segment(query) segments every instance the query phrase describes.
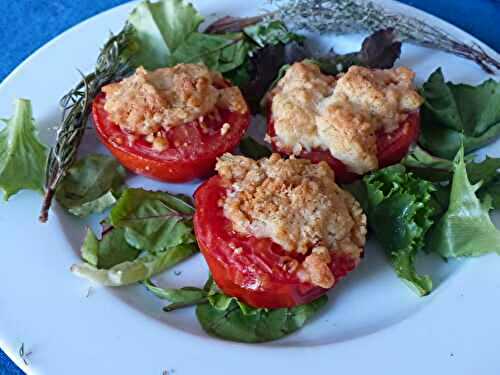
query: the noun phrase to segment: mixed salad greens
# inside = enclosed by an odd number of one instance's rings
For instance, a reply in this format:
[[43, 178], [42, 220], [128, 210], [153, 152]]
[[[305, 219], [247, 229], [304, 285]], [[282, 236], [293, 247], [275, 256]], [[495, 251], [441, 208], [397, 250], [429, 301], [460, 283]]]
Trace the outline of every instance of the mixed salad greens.
[[[423, 252], [439, 254], [443, 259], [479, 256], [491, 252], [500, 252], [500, 232], [490, 220], [490, 210], [500, 208], [500, 158], [488, 158], [478, 163], [470, 153], [500, 137], [500, 83], [490, 79], [477, 86], [446, 82], [441, 69], [437, 69], [419, 89], [426, 102], [421, 110], [422, 130], [418, 145], [400, 163], [366, 175], [363, 179], [345, 187], [357, 197], [366, 213], [371, 230], [384, 249], [397, 275], [420, 296], [428, 295], [433, 288], [431, 277], [417, 273], [414, 260]], [[86, 155], [75, 162], [65, 171], [56, 185], [55, 198], [70, 214], [82, 217], [110, 210], [98, 236], [89, 228], [81, 248], [82, 263], [71, 267], [74, 273], [106, 286], [120, 286], [140, 282], [155, 296], [170, 302], [165, 312], [196, 304], [196, 315], [202, 327], [209, 333], [229, 340], [259, 342], [277, 339], [297, 330], [326, 303], [326, 295], [308, 304], [286, 309], [257, 309], [222, 293], [210, 278], [204, 288], [190, 287], [176, 289], [159, 287], [151, 281], [152, 277], [198, 252], [193, 226], [194, 208], [190, 197], [126, 187], [126, 170], [112, 157], [103, 155]], [[289, 64], [307, 58], [318, 64], [325, 73], [337, 74], [356, 64], [379, 69], [392, 67], [401, 52], [401, 44], [391, 30], [381, 30], [365, 39], [360, 50], [346, 55], [319, 55], [311, 52], [304, 37], [290, 32], [281, 21], [264, 21], [249, 25], [246, 19], [223, 18], [201, 32], [200, 26], [204, 19], [193, 6], [180, 0], [163, 0], [156, 3], [145, 1], [138, 5], [131, 14], [121, 35], [121, 44], [114, 57], [122, 65], [98, 84], [113, 81], [141, 65], [149, 69], [189, 62], [202, 62], [239, 86], [254, 111], [260, 111], [259, 104], [267, 91], [283, 74]], [[29, 100], [21, 99], [16, 102], [14, 115], [0, 132], [0, 185], [5, 201], [22, 189], [42, 191], [47, 157], [46, 147], [39, 141]], [[256, 159], [268, 156], [271, 150], [247, 136], [240, 144], [241, 153]], [[79, 117], [85, 126], [88, 115]]]

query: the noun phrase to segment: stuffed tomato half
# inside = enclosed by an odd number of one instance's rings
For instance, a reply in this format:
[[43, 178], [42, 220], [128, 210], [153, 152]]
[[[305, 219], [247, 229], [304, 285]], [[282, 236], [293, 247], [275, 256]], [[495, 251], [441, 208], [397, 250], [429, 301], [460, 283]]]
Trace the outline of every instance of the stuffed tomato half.
[[256, 161], [245, 157], [226, 154], [219, 159], [216, 168], [218, 174], [212, 177], [199, 187], [195, 194], [196, 211], [194, 218], [194, 225], [197, 241], [210, 269], [214, 281], [225, 294], [236, 297], [251, 306], [269, 308], [290, 307], [310, 302], [324, 294], [358, 265], [362, 256], [366, 233], [366, 218], [359, 204], [350, 193], [343, 190], [335, 183], [334, 174], [325, 162], [315, 164], [308, 160], [292, 158], [285, 160], [275, 153], [269, 158]]
[[363, 174], [400, 161], [407, 153], [411, 145], [418, 139], [420, 128], [419, 108], [423, 101], [413, 85], [414, 73], [405, 67], [383, 70], [352, 66], [346, 73], [336, 76], [324, 75], [317, 65], [309, 62], [300, 62], [292, 65], [268, 96], [268, 126], [266, 140], [272, 144], [274, 150], [284, 155], [294, 155], [298, 157], [310, 159], [314, 162], [325, 161], [334, 169], [337, 181], [342, 183], [351, 182]]
[[136, 173], [166, 182], [183, 182], [206, 176], [212, 173], [217, 157], [235, 148], [248, 127], [250, 120], [250, 114], [246, 103], [239, 89], [231, 85], [218, 73], [209, 70], [202, 64], [180, 64], [170, 68], [162, 68], [151, 72], [139, 67], [134, 74], [120, 81], [103, 87], [102, 93], [97, 96], [93, 104], [93, 120], [100, 140], [125, 167]]

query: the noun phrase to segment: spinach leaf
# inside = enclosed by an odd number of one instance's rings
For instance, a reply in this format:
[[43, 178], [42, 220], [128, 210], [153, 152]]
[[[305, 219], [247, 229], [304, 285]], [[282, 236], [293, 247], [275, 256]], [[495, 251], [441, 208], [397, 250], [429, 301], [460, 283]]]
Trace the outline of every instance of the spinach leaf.
[[158, 191], [149, 191], [141, 189], [130, 188], [124, 191], [120, 199], [112, 209], [110, 215], [110, 221], [112, 226], [125, 229], [125, 236], [128, 243], [137, 248], [155, 253], [164, 251], [169, 248], [183, 244], [195, 243], [195, 238], [193, 232], [192, 216], [194, 212], [193, 206], [186, 202], [185, 198]]
[[242, 139], [239, 146], [240, 150], [243, 155], [251, 158], [257, 160], [270, 156], [273, 153], [266, 146], [261, 144], [251, 137], [247, 136]]
[[211, 302], [197, 305], [196, 310], [197, 317], [202, 327], [207, 333], [227, 340], [252, 343], [270, 341], [279, 339], [298, 330], [320, 310], [327, 302], [326, 295], [310, 303], [290, 308], [268, 309], [258, 309], [248, 306], [233, 298], [226, 297], [215, 299], [217, 303]]
[[86, 216], [92, 213], [101, 212], [115, 203], [122, 189], [126, 175], [125, 169], [112, 157], [98, 154], [91, 154], [77, 161], [70, 169], [59, 185], [56, 195], [57, 199], [61, 205], [74, 215], [79, 216]]
[[454, 160], [454, 172], [448, 209], [437, 223], [430, 234], [428, 247], [446, 258], [473, 256], [478, 256], [490, 252], [500, 252], [500, 232], [491, 221], [489, 214], [492, 201], [490, 195], [486, 195], [481, 203], [476, 195], [481, 183], [472, 185], [469, 180], [464, 159], [464, 151], [462, 147]]
[[192, 306], [201, 303], [207, 302], [208, 293], [202, 289], [194, 287], [184, 287], [179, 289], [173, 288], [162, 288], [157, 286], [150, 280], [143, 281], [143, 283], [147, 289], [157, 297], [161, 299], [170, 300], [171, 304], [164, 307], [163, 310], [169, 312], [181, 308]]
[[368, 216], [368, 222], [378, 240], [385, 250], [397, 275], [418, 293], [422, 296], [432, 292], [432, 282], [429, 276], [418, 274], [415, 269], [414, 262], [419, 251], [423, 248], [426, 234], [433, 223], [434, 207], [431, 203], [431, 194], [435, 189], [430, 182], [415, 177], [412, 173], [408, 173], [402, 165], [396, 165], [385, 168], [363, 178], [362, 189], [353, 189], [352, 191], [358, 198]]
[[496, 139], [500, 134], [500, 83], [490, 79], [477, 86], [445, 82], [443, 74], [439, 67], [429, 78], [420, 91], [426, 101], [421, 109], [422, 121], [422, 131], [419, 143], [434, 154], [444, 158], [453, 159], [463, 143], [466, 153], [479, 148]]
[[0, 188], [3, 192], [4, 200], [8, 200], [13, 195], [23, 189], [28, 189], [43, 192], [44, 175], [46, 160], [46, 147], [39, 141], [35, 124], [33, 120], [31, 101], [24, 99], [18, 99], [15, 104], [15, 108], [13, 117], [7, 120], [2, 120], [6, 125], [0, 132]]

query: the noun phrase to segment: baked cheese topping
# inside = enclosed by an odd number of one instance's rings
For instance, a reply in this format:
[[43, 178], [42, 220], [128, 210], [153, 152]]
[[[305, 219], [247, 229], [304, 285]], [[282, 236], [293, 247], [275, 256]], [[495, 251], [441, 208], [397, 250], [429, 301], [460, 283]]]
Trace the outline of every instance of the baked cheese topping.
[[279, 147], [287, 149], [297, 155], [304, 149], [308, 151], [314, 148], [329, 150], [334, 157], [342, 161], [350, 171], [361, 174], [378, 168], [376, 134], [379, 130], [388, 133], [398, 128], [399, 124], [405, 120], [408, 113], [417, 110], [423, 101], [413, 86], [414, 72], [404, 67], [384, 70], [370, 69], [354, 65], [344, 74], [334, 77], [322, 74], [318, 66], [312, 63], [300, 62], [292, 65], [271, 93], [272, 103], [272, 112], [276, 136], [274, 140]]
[[334, 173], [325, 162], [314, 164], [304, 159], [283, 159], [277, 154], [273, 154], [270, 158], [257, 161], [241, 156], [225, 154], [217, 161], [216, 169], [229, 190], [223, 203], [224, 214], [231, 222], [235, 231], [260, 238], [270, 238], [288, 252], [296, 252], [306, 255], [304, 262], [299, 266], [298, 274], [301, 279], [325, 288], [331, 287], [335, 280], [329, 267], [331, 251], [344, 253], [356, 259], [360, 257], [365, 242], [366, 230], [366, 219], [359, 204], [351, 194], [339, 188], [334, 179]]
[[217, 88], [225, 86], [224, 79], [219, 73], [210, 71], [202, 64], [179, 64], [170, 68], [161, 68], [150, 72], [139, 66], [135, 73], [119, 82], [104, 86], [102, 90], [106, 93], [106, 99], [104, 107], [112, 121], [128, 131], [146, 135], [154, 133], [161, 129], [192, 121], [212, 111], [216, 106], [245, 114], [248, 110], [246, 103], [238, 87]]

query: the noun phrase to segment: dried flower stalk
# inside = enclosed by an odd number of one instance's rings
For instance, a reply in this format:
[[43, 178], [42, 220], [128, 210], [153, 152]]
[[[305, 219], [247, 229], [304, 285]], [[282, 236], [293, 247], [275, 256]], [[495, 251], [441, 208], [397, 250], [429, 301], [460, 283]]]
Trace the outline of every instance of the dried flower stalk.
[[272, 17], [279, 19], [286, 23], [291, 28], [308, 30], [320, 33], [329, 32], [346, 33], [364, 31], [374, 31], [387, 28], [394, 28], [398, 34], [400, 40], [411, 42], [432, 48], [443, 50], [476, 62], [488, 73], [494, 73], [494, 69], [500, 69], [500, 61], [487, 54], [480, 45], [474, 42], [467, 43], [454, 37], [445, 31], [438, 27], [430, 25], [420, 19], [406, 15], [400, 14], [387, 10], [371, 1], [365, 0], [270, 0], [271, 4], [277, 7], [276, 11], [268, 14]]

